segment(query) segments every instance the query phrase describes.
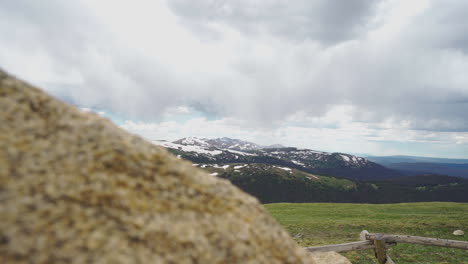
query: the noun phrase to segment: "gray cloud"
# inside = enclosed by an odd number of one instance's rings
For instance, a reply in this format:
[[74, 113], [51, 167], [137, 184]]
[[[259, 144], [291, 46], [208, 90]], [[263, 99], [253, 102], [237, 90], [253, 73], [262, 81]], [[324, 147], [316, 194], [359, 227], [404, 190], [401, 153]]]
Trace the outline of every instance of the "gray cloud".
[[205, 0], [200, 1], [180, 0], [167, 2], [172, 10], [182, 18], [183, 23], [197, 32], [209, 32], [210, 28], [206, 25], [214, 22], [226, 24], [250, 35], [266, 32], [290, 40], [296, 40], [301, 41], [309, 39], [313, 39], [325, 44], [332, 44], [355, 38], [366, 29], [379, 1], [355, 0], [344, 1], [336, 0], [302, 0], [298, 1], [266, 0], [249, 1], [245, 0], [239, 1], [227, 1]]
[[80, 53], [85, 50], [91, 41], [103, 38], [104, 32], [99, 30], [101, 26], [98, 21], [91, 13], [86, 11], [86, 6], [78, 2], [73, 2], [67, 3], [57, 0], [51, 0], [42, 2], [31, 0], [4, 0], [0, 6], [0, 14], [4, 22], [0, 26], [3, 42], [11, 42], [19, 49], [26, 53], [43, 52], [49, 53], [51, 59], [60, 59], [61, 63], [65, 61], [71, 65], [80, 63]]
[[[310, 116], [323, 116], [336, 105], [353, 105], [352, 117], [357, 121], [372, 124], [391, 120], [397, 127], [403, 123], [405, 128], [438, 131], [468, 131], [468, 94], [467, 19], [462, 12], [468, 5], [465, 1], [431, 1], [426, 9], [410, 18], [389, 15], [389, 7], [376, 1], [168, 1], [169, 8], [180, 22], [192, 31], [185, 32], [174, 25], [165, 28], [157, 15], [146, 16], [131, 8], [121, 11], [122, 21], [128, 21], [128, 28], [117, 28], [105, 13], [117, 10], [93, 10], [93, 2], [67, 3], [60, 1], [5, 0], [0, 6], [0, 15], [5, 23], [0, 24], [0, 60], [5, 68], [27, 79], [30, 71], [49, 74], [57, 80], [43, 80], [38, 83], [55, 95], [80, 106], [106, 109], [126, 117], [149, 120], [158, 118], [166, 108], [182, 105], [188, 105], [213, 117], [230, 116], [249, 121], [258, 126], [277, 126], [299, 110]], [[59, 77], [76, 74], [78, 81], [70, 82]], [[168, 43], [174, 34], [181, 34], [181, 40]], [[147, 1], [149, 13], [162, 11], [151, 5]], [[233, 29], [239, 33], [233, 37], [228, 34]], [[396, 4], [409, 3], [404, 1], [389, 1]], [[44, 64], [44, 68], [33, 66]]]
[[468, 1], [447, 0], [449, 1], [432, 1], [431, 6], [427, 11], [416, 18], [411, 28], [407, 30], [408, 33], [406, 37], [410, 38], [412, 42], [420, 44], [425, 43], [425, 44], [437, 49], [453, 49], [468, 53], [468, 34], [464, 34], [463, 32], [468, 32], [468, 25], [466, 15], [466, 11], [468, 7]]

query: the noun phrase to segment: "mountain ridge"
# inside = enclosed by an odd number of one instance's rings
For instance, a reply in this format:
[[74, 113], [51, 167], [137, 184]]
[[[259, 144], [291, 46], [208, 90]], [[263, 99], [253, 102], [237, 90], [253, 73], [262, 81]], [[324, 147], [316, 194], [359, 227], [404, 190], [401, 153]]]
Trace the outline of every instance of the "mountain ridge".
[[212, 139], [196, 137], [187, 137], [171, 142], [173, 143], [185, 145], [194, 145], [208, 147], [214, 147], [222, 149], [245, 150], [254, 150], [270, 148], [283, 148], [284, 146], [280, 144], [275, 144], [267, 146], [262, 146], [258, 144], [251, 142], [239, 139], [234, 139], [226, 137]]
[[[378, 164], [361, 157], [344, 153], [332, 153], [292, 147], [239, 150], [228, 148], [240, 142], [226, 138], [221, 138], [223, 142], [228, 142], [232, 144], [215, 145], [209, 142], [216, 142], [209, 139], [190, 138], [186, 140], [182, 139], [173, 142], [163, 141], [154, 141], [154, 143], [163, 146], [179, 158], [192, 161], [194, 166], [203, 169], [213, 176], [227, 179], [243, 190], [253, 195], [264, 203], [281, 202], [330, 202], [381, 203], [409, 202], [424, 201], [445, 201], [464, 202], [468, 201], [465, 194], [468, 189], [468, 181], [464, 179], [441, 175], [425, 175], [411, 176], [388, 169]], [[254, 147], [253, 142], [246, 142]]]
[[376, 179], [381, 179], [402, 176], [399, 172], [387, 168], [364, 158], [344, 153], [332, 153], [292, 147], [270, 148], [259, 148], [258, 144], [242, 140], [226, 138], [211, 139], [192, 137], [188, 137], [171, 142], [165, 141], [154, 141], [152, 142], [167, 148], [174, 154], [181, 158], [189, 160], [195, 163], [262, 163], [288, 167], [302, 170], [306, 172], [339, 177], [343, 177], [361, 180]]

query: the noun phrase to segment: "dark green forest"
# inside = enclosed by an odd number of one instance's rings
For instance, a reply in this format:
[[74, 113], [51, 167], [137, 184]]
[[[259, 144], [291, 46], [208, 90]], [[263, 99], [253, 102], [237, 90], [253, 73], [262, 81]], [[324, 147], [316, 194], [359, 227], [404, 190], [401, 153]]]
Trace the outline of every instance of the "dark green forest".
[[246, 169], [241, 172], [227, 171], [220, 173], [219, 177], [227, 179], [244, 191], [256, 197], [263, 203], [292, 202], [323, 202], [346, 203], [387, 203], [410, 202], [435, 201], [468, 202], [468, 180], [454, 177], [439, 175], [427, 175], [404, 177], [375, 181], [360, 181], [341, 178], [320, 176], [320, 180], [312, 180], [297, 172], [291, 174], [286, 172], [280, 172], [265, 168]]

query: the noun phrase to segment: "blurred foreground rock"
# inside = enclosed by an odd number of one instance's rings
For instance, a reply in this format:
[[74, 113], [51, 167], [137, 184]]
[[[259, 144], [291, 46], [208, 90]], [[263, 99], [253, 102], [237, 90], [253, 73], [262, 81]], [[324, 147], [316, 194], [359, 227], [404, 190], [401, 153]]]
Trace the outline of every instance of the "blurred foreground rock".
[[346, 258], [335, 252], [319, 252], [321, 253], [316, 253], [312, 254], [312, 258], [315, 262], [316, 263], [324, 263], [343, 264], [351, 264], [351, 262]]
[[84, 113], [77, 109], [54, 99], [41, 91], [0, 72], [0, 263], [336, 263], [333, 258], [314, 261], [314, 257], [298, 246], [294, 241], [266, 212], [257, 200], [239, 190], [228, 182], [209, 175], [193, 167], [187, 162], [178, 160], [163, 149], [121, 130], [109, 121], [91, 113]]

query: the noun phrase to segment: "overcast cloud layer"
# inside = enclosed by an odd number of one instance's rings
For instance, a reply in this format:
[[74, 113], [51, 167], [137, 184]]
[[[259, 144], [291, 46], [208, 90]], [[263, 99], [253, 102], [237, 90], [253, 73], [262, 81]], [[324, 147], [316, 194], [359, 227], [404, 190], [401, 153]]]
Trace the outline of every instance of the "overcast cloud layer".
[[[40, 86], [56, 96], [78, 106], [103, 110], [128, 120], [125, 128], [140, 133], [152, 133], [160, 137], [170, 138], [177, 134], [197, 134], [189, 124], [190, 120], [203, 120], [205, 128], [223, 124], [227, 134], [260, 139], [270, 138], [285, 144], [300, 144], [297, 139], [300, 133], [318, 139], [301, 141], [310, 147], [349, 151], [365, 145], [370, 147], [355, 152], [387, 153], [389, 147], [385, 142], [419, 142], [429, 146], [407, 154], [459, 156], [467, 157], [468, 124], [468, 18], [464, 12], [468, 9], [468, 0], [425, 1], [386, 0], [378, 1], [356, 0], [300, 0], [296, 1], [264, 0], [215, 1], [211, 0], [134, 1], [104, 0], [63, 1], [57, 0], [3, 0], [0, 4], [0, 67]], [[186, 120], [173, 123], [179, 133], [166, 131], [168, 118], [175, 109], [186, 109], [177, 117], [186, 116]], [[195, 119], [195, 113], [202, 115], [201, 119]], [[265, 130], [275, 137], [267, 137]], [[245, 136], [241, 131], [252, 131]]]

